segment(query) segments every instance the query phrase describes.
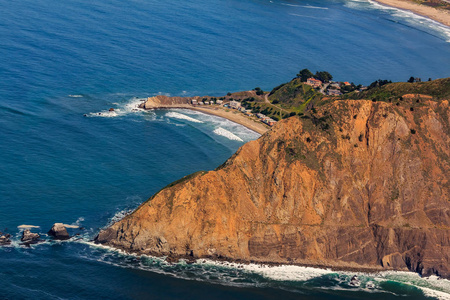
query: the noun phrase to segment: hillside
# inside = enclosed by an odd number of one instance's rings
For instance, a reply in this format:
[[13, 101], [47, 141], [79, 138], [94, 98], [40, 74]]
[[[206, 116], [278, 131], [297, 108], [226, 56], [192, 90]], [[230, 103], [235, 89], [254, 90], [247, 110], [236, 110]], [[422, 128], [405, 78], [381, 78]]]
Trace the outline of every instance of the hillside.
[[[131, 252], [176, 258], [185, 257], [197, 258], [204, 257], [244, 261], [282, 263], [366, 270], [392, 269], [413, 271], [425, 275], [435, 274], [450, 278], [450, 188], [448, 178], [450, 171], [450, 152], [449, 101], [426, 98], [403, 97], [402, 101], [394, 103], [368, 100], [326, 100], [303, 115], [289, 118], [280, 122], [270, 131], [257, 140], [245, 144], [234, 155], [215, 171], [197, 173], [182, 179], [160, 191], [124, 219], [101, 231], [95, 241]], [[406, 93], [393, 89], [393, 95]], [[285, 93], [281, 88], [277, 96]]]

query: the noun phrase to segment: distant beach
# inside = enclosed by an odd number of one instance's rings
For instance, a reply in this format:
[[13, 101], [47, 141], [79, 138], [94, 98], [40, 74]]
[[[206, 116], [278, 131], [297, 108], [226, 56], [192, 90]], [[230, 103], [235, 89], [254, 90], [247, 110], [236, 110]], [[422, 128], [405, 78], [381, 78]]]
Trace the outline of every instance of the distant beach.
[[375, 2], [397, 8], [410, 11], [417, 14], [422, 16], [427, 17], [444, 25], [450, 27], [450, 12], [445, 10], [439, 9], [429, 6], [412, 2], [407, 0], [374, 0]]

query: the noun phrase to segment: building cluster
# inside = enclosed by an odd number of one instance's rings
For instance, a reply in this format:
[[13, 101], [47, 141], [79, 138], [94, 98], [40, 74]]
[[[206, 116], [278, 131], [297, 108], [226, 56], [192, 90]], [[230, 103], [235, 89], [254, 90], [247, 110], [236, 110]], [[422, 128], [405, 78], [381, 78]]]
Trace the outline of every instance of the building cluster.
[[[192, 99], [191, 104], [195, 106], [200, 105], [212, 105], [214, 104], [219, 105], [223, 105], [223, 107], [237, 110], [247, 116], [251, 117], [255, 116], [254, 115], [251, 111], [244, 108], [239, 101], [232, 100], [228, 103], [224, 104], [223, 103], [223, 100], [209, 101], [204, 101], [196, 99]], [[255, 115], [260, 119], [260, 121], [270, 126], [276, 125], [276, 121], [264, 115], [264, 114], [259, 113]]]
[[257, 113], [256, 116], [264, 123], [270, 126], [272, 126], [276, 124], [278, 122], [274, 120], [269, 117], [268, 117], [261, 113]]
[[[352, 86], [352, 84], [348, 82], [339, 82], [331, 81], [330, 83], [326, 84], [325, 84], [320, 80], [313, 78], [308, 78], [305, 84], [312, 86], [313, 88], [324, 89], [320, 92], [325, 95], [335, 96], [339, 96], [343, 94], [344, 93], [350, 91], [347, 89], [346, 91], [344, 87], [348, 87]], [[358, 92], [360, 92], [367, 89], [368, 88], [363, 86], [354, 90]]]

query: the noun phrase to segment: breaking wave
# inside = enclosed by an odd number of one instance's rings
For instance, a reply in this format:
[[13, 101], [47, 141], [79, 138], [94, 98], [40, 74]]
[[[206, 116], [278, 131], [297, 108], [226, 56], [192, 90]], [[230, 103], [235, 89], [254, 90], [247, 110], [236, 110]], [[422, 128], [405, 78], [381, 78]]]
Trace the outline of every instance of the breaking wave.
[[138, 107], [142, 103], [143, 99], [135, 97], [130, 100], [130, 101], [123, 104], [115, 103], [112, 104], [117, 107], [111, 107], [115, 110], [111, 111], [109, 109], [100, 111], [98, 112], [92, 112], [88, 114], [85, 114], [86, 117], [100, 117], [109, 118], [120, 117], [125, 116], [131, 114], [141, 113], [145, 111], [145, 110]]
[[196, 123], [204, 123], [204, 122], [188, 116], [177, 112], [169, 111], [171, 112], [166, 113], [165, 115], [166, 117], [180, 119], [185, 120]]
[[243, 140], [242, 139], [231, 132], [227, 130], [220, 127], [217, 127], [213, 132], [218, 135], [223, 136], [231, 140], [233, 140], [243, 142]]
[[[134, 268], [157, 273], [187, 280], [203, 281], [238, 287], [267, 287], [285, 289], [295, 292], [303, 293], [308, 290], [324, 290], [337, 291], [345, 293], [358, 291], [367, 293], [390, 294], [397, 296], [411, 296], [411, 292], [416, 295], [421, 291], [425, 296], [445, 300], [450, 299], [450, 281], [433, 276], [426, 278], [422, 278], [417, 274], [409, 272], [399, 272], [389, 271], [377, 273], [365, 273], [345, 271], [334, 271], [327, 269], [289, 265], [270, 266], [259, 264], [244, 264], [222, 261], [215, 261], [207, 259], [198, 259], [193, 263], [188, 263], [182, 259], [177, 263], [169, 263], [162, 258], [144, 255], [129, 254], [118, 249], [103, 245], [99, 245], [87, 240], [81, 240], [76, 242], [88, 245], [91, 252], [82, 256], [86, 259], [93, 260], [124, 268]], [[350, 283], [354, 275], [357, 275], [360, 281], [360, 286], [352, 286]], [[410, 289], [415, 287], [416, 291]]]
[[289, 4], [287, 3], [279, 3], [282, 5], [295, 7], [299, 7], [313, 9], [321, 9], [326, 10], [329, 8], [325, 7], [321, 7], [306, 5]]

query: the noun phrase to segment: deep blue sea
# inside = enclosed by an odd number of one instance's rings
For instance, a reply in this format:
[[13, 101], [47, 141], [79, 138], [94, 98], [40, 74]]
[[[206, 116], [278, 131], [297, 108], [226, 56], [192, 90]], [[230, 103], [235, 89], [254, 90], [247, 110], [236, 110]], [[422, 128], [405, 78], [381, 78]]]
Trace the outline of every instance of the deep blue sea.
[[[195, 171], [215, 169], [247, 141], [258, 138], [258, 134], [224, 119], [185, 110], [134, 111], [141, 98], [161, 94], [179, 96], [206, 95], [219, 96], [231, 91], [248, 90], [258, 86], [267, 90], [289, 80], [301, 69], [329, 71], [338, 80], [367, 84], [379, 78], [405, 82], [411, 75], [422, 79], [450, 77], [450, 29], [428, 19], [363, 0], [225, 0], [159, 1], [155, 0], [101, 1], [72, 0], [66, 1], [34, 0], [4, 1], [0, 2], [0, 230], [13, 235], [13, 245], [0, 248], [0, 299], [372, 299], [423, 299], [429, 297], [450, 298], [450, 281], [434, 278], [424, 279], [413, 273], [390, 272], [378, 274], [359, 274], [362, 284], [358, 289], [348, 286], [352, 273], [293, 267], [240, 266], [203, 261], [190, 265], [183, 263], [170, 265], [157, 258], [130, 256], [93, 245], [91, 241], [101, 228], [120, 218], [167, 184]], [[46, 233], [54, 222], [83, 226], [80, 237], [64, 242], [49, 241], [27, 248], [20, 245], [21, 225], [30, 225], [47, 240]], [[374, 281], [375, 289], [366, 289], [367, 281]]]

